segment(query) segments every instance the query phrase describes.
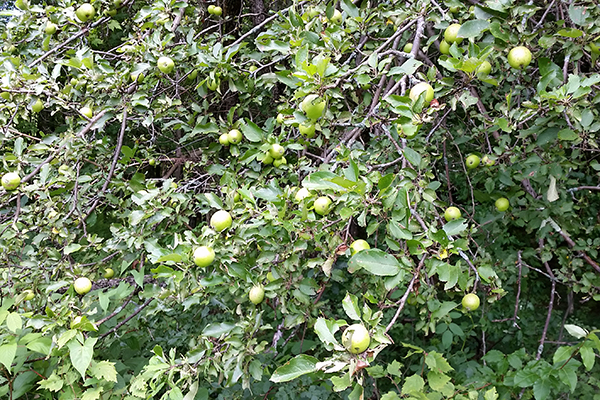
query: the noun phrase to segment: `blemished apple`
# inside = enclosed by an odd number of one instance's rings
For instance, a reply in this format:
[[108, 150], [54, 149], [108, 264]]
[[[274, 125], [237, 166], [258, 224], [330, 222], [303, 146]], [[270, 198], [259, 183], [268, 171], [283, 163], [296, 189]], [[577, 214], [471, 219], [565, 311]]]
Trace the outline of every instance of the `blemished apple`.
[[252, 303], [256, 305], [257, 305], [263, 301], [264, 297], [264, 288], [261, 286], [253, 286], [249, 292], [249, 298]]
[[277, 143], [273, 143], [269, 150], [269, 155], [275, 160], [283, 157], [283, 156], [285, 152], [285, 148], [281, 145]]
[[193, 259], [196, 266], [201, 267], [205, 267], [209, 266], [213, 262], [215, 258], [215, 254], [214, 250], [210, 247], [206, 246], [201, 246], [196, 248], [193, 255]]
[[331, 207], [332, 201], [328, 196], [322, 196], [318, 198], [317, 198], [314, 203], [314, 209], [316, 213], [322, 216], [326, 215], [331, 211]]
[[451, 206], [446, 209], [444, 214], [444, 218], [449, 222], [461, 218], [461, 211], [457, 207]]
[[508, 199], [504, 197], [500, 197], [502, 198], [498, 198], [495, 202], [495, 206], [496, 208], [499, 212], [503, 212], [505, 211], [509, 208], [510, 204]]
[[468, 169], [473, 169], [480, 165], [480, 157], [474, 154], [470, 154], [466, 159], [465, 163]]
[[4, 189], [8, 191], [11, 191], [17, 189], [20, 184], [21, 180], [20, 176], [15, 172], [10, 172], [3, 175], [1, 180], [1, 184]]
[[158, 67], [160, 71], [166, 74], [170, 74], [173, 70], [175, 65], [173, 60], [171, 58], [164, 56], [163, 56], [158, 59], [157, 64]]
[[370, 341], [370, 336], [368, 331], [364, 325], [360, 324], [353, 324], [346, 329], [342, 335], [342, 344], [350, 353], [355, 354], [359, 354], [365, 351], [369, 347]]
[[425, 100], [428, 104], [433, 100], [434, 96], [434, 91], [432, 87], [428, 83], [424, 82], [420, 82], [411, 88], [409, 93], [409, 97], [412, 101], [416, 101], [421, 93], [425, 91]]
[[363, 250], [367, 250], [371, 248], [370, 247], [369, 243], [362, 239], [358, 239], [353, 242], [350, 246], [351, 254], [353, 256], [357, 253]]
[[333, 14], [331, 18], [331, 22], [337, 24], [341, 23], [342, 19], [342, 14], [339, 10], [335, 9]]
[[462, 25], [454, 23], [447, 27], [444, 33], [444, 40], [450, 44], [451, 43], [455, 43], [459, 44], [462, 42], [462, 38], [457, 37], [459, 31]]
[[462, 300], [462, 305], [465, 309], [469, 311], [473, 311], [477, 310], [480, 304], [480, 300], [478, 296], [477, 295], [473, 293], [468, 293], [470, 294], [465, 295]]
[[79, 295], [83, 295], [87, 293], [91, 290], [92, 286], [92, 282], [86, 277], [80, 277], [75, 280], [73, 285], [75, 290]]
[[304, 188], [300, 188], [296, 193], [294, 199], [297, 203], [299, 203], [303, 200], [311, 195], [310, 191], [306, 188], [302, 187]]
[[301, 108], [308, 118], [312, 120], [316, 120], [322, 116], [326, 106], [326, 103], [324, 99], [315, 94], [307, 95], [301, 103]]
[[299, 126], [299, 131], [300, 133], [308, 138], [313, 138], [315, 135], [315, 128], [316, 130], [315, 124], [314, 124], [310, 121], [303, 121]]
[[227, 134], [228, 140], [230, 144], [237, 144], [241, 142], [243, 138], [242, 134], [239, 130], [235, 129], [231, 129]]
[[85, 3], [80, 6], [79, 6], [75, 12], [76, 15], [78, 19], [82, 22], [86, 22], [90, 19], [95, 15], [95, 8], [89, 3]]
[[530, 50], [526, 47], [522, 46], [518, 46], [512, 49], [511, 49], [508, 55], [508, 62], [511, 67], [518, 69], [522, 69], [527, 67], [530, 63], [532, 59], [532, 55]]
[[211, 227], [218, 232], [222, 232], [224, 230], [228, 229], [232, 224], [232, 218], [229, 212], [223, 210], [219, 210], [211, 217], [210, 222]]

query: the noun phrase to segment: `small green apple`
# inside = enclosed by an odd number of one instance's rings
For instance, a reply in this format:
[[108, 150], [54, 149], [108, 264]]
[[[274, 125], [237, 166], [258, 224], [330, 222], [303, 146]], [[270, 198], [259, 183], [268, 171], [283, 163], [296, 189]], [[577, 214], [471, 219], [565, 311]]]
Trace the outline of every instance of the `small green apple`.
[[230, 142], [229, 141], [229, 137], [227, 133], [224, 133], [219, 136], [219, 143], [224, 146], [228, 146]]
[[11, 95], [10, 92], [8, 92], [4, 91], [0, 93], [0, 97], [6, 100], [10, 100], [11, 99]]
[[48, 35], [53, 35], [57, 30], [58, 29], [57, 25], [51, 22], [46, 23], [45, 32]]
[[411, 43], [406, 43], [403, 49], [404, 52], [406, 53], [410, 53], [412, 50], [413, 44]]
[[263, 301], [264, 297], [264, 288], [261, 286], [257, 286], [252, 287], [248, 295], [250, 300], [253, 304], [257, 305]]
[[106, 268], [104, 271], [104, 278], [109, 279], [113, 277], [115, 273], [113, 269], [111, 268]]
[[85, 106], [79, 110], [80, 114], [81, 114], [89, 119], [91, 119], [93, 116], [93, 111], [91, 107]]
[[508, 62], [510, 66], [516, 69], [521, 69], [525, 68], [529, 65], [532, 60], [532, 54], [530, 50], [526, 47], [522, 46], [518, 46], [512, 49], [511, 49], [508, 55]]
[[38, 113], [42, 111], [44, 107], [44, 103], [39, 99], [37, 99], [35, 103], [31, 106], [32, 111], [36, 113]]
[[309, 119], [316, 120], [322, 116], [326, 106], [326, 103], [324, 99], [315, 94], [307, 95], [301, 103], [301, 108]]
[[477, 155], [473, 154], [472, 154], [467, 157], [465, 162], [468, 169], [473, 169], [480, 165], [480, 159]]
[[462, 38], [457, 37], [458, 33], [459, 29], [460, 31], [461, 25], [456, 23], [447, 27], [444, 33], [444, 40], [450, 44], [451, 43], [455, 43], [459, 44], [462, 42]]
[[495, 163], [495, 159], [490, 157], [491, 156], [485, 155], [482, 159], [482, 163], [486, 166], [493, 166]]
[[237, 144], [241, 142], [243, 138], [242, 134], [239, 130], [235, 129], [231, 129], [227, 134], [228, 139], [229, 143], [233, 144]]
[[306, 188], [302, 187], [304, 188], [300, 188], [296, 193], [294, 197], [295, 202], [299, 203], [303, 200], [311, 195], [310, 191]]
[[8, 191], [11, 191], [17, 189], [20, 184], [21, 180], [20, 176], [15, 172], [11, 172], [4, 174], [1, 179], [1, 184], [4, 189]]
[[276, 118], [276, 122], [280, 124], [283, 124], [285, 119], [285, 116], [283, 114], [279, 113]]
[[421, 93], [425, 91], [425, 99], [426, 103], [430, 103], [434, 97], [434, 91], [432, 87], [428, 83], [424, 82], [420, 82], [411, 88], [409, 93], [409, 97], [412, 101], [416, 101]]
[[362, 239], [358, 239], [353, 242], [350, 246], [351, 254], [352, 256], [361, 251], [364, 250], [370, 249], [370, 247], [369, 243]]
[[85, 22], [87, 21], [95, 15], [95, 8], [89, 3], [83, 3], [75, 12], [75, 13], [77, 17], [81, 22]]
[[370, 336], [368, 331], [363, 324], [353, 324], [346, 329], [342, 335], [342, 344], [350, 353], [355, 354], [359, 354], [365, 351], [369, 347], [370, 341]]
[[447, 54], [446, 55], [450, 53], [450, 49], [451, 45], [447, 42], [444, 40], [443, 39], [440, 43], [439, 50], [440, 48], [440, 53], [445, 54]]
[[490, 74], [492, 68], [490, 62], [486, 60], [477, 68], [476, 73], [479, 75], [489, 75], [489, 72]]
[[469, 311], [473, 311], [477, 310], [480, 304], [480, 300], [478, 296], [477, 295], [473, 293], [468, 293], [470, 294], [465, 295], [462, 300], [462, 305], [465, 309]]
[[299, 131], [300, 133], [308, 138], [313, 138], [315, 135], [315, 128], [316, 130], [315, 124], [311, 122], [313, 121], [308, 120], [303, 122], [299, 125]]
[[80, 277], [75, 280], [73, 285], [75, 290], [78, 294], [83, 295], [87, 293], [91, 290], [92, 286], [92, 282], [86, 277]]
[[209, 78], [206, 82], [208, 90], [214, 91], [217, 90], [219, 86], [219, 82], [218, 79], [214, 78], [216, 79]]
[[28, 289], [22, 292], [25, 294], [24, 301], [28, 301], [32, 300], [35, 296], [35, 294], [32, 289]]
[[228, 229], [232, 224], [232, 218], [229, 212], [223, 210], [219, 210], [211, 217], [210, 222], [211, 227], [218, 232], [222, 232], [224, 230]]
[[215, 5], [212, 5], [212, 4], [207, 7], [207, 10], [209, 14], [214, 15], [214, 13]]
[[273, 165], [277, 168], [278, 168], [282, 165], [286, 165], [287, 163], [287, 161], [285, 157], [281, 157], [281, 158], [276, 159], [273, 161]]
[[213, 15], [217, 16], [221, 16], [223, 11], [222, 12], [222, 8], [218, 6], [214, 7], [213, 11]]
[[454, 220], [461, 218], [461, 211], [456, 207], [452, 206], [450, 207], [449, 207], [445, 210], [444, 217], [448, 222]]
[[155, 166], [156, 164], [156, 159], [152, 158], [148, 161], [148, 162], [150, 166]]
[[269, 150], [269, 154], [274, 160], [277, 159], [282, 158], [285, 152], [285, 148], [281, 145], [277, 143], [273, 143]]
[[330, 21], [333, 23], [337, 24], [341, 23], [342, 19], [342, 14], [339, 10], [335, 9]]
[[160, 71], [166, 74], [170, 74], [173, 70], [175, 66], [174, 62], [171, 58], [164, 56], [163, 56], [158, 59], [157, 64], [158, 67]]
[[209, 266], [213, 262], [215, 258], [215, 254], [214, 250], [210, 247], [206, 246], [201, 246], [196, 248], [193, 255], [193, 259], [195, 264], [199, 267], [205, 267]]
[[495, 206], [496, 208], [499, 212], [503, 212], [505, 211], [509, 208], [510, 204], [508, 199], [504, 197], [500, 197], [502, 198], [498, 198], [495, 202]]
[[267, 152], [267, 154], [266, 152], [262, 161], [263, 164], [267, 165], [272, 164], [274, 160], [272, 156]]
[[332, 201], [328, 196], [322, 196], [318, 198], [317, 198], [314, 203], [314, 209], [316, 213], [322, 216], [326, 215], [331, 211], [331, 207]]

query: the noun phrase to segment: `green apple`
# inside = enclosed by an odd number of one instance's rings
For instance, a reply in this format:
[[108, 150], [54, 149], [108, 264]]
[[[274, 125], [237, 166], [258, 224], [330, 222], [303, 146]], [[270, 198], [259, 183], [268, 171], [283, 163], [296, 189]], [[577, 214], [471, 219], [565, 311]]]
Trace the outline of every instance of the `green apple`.
[[299, 131], [300, 133], [308, 138], [313, 138], [315, 135], [315, 124], [308, 120], [303, 122], [299, 125]]
[[53, 35], [57, 30], [58, 29], [57, 25], [51, 22], [46, 23], [45, 32], [48, 35]]
[[19, 175], [15, 172], [10, 172], [3, 175], [1, 180], [1, 184], [4, 189], [8, 191], [11, 191], [17, 189], [21, 181], [21, 179]]
[[447, 42], [445, 40], [441, 40], [439, 48], [441, 53], [446, 55], [450, 53], [450, 49], [451, 45]]
[[470, 294], [465, 295], [462, 300], [462, 305], [466, 310], [470, 311], [474, 311], [478, 308], [480, 304], [480, 300], [478, 296], [477, 295], [473, 293], [468, 293]]
[[8, 92], [4, 91], [0, 93], [0, 97], [6, 100], [10, 100], [11, 99], [11, 95], [10, 92]]
[[488, 75], [491, 71], [492, 68], [490, 63], [486, 60], [477, 68], [476, 73], [479, 75]]
[[316, 120], [322, 116], [325, 109], [326, 103], [324, 99], [315, 94], [307, 95], [301, 103], [301, 108], [308, 118], [312, 120]]
[[156, 159], [152, 158], [148, 161], [148, 162], [150, 166], [155, 166], [156, 164]]
[[95, 15], [95, 9], [92, 5], [88, 3], [83, 3], [75, 12], [75, 13], [77, 17], [81, 22], [85, 22], [87, 21]]
[[282, 158], [285, 152], [285, 148], [281, 145], [277, 143], [274, 143], [269, 150], [269, 154], [274, 160], [277, 159]]
[[223, 11], [222, 12], [222, 8], [218, 6], [215, 6], [213, 10], [213, 15], [217, 16], [221, 16]]
[[44, 107], [44, 103], [39, 99], [37, 99], [35, 103], [31, 106], [32, 111], [36, 113], [38, 113], [42, 111]]
[[459, 6], [453, 6], [451, 7], [450, 7], [448, 11], [453, 14], [457, 13], [459, 10]]
[[220, 135], [219, 139], [219, 143], [224, 146], [228, 146], [229, 144], [229, 137], [227, 133], [224, 133]]
[[198, 74], [198, 69], [194, 69], [187, 77], [186, 79], [190, 81], [192, 81], [196, 79]]
[[113, 269], [111, 268], [106, 268], [104, 271], [104, 278], [109, 279], [113, 277], [115, 273]]
[[242, 134], [240, 131], [236, 129], [231, 129], [227, 134], [228, 139], [229, 143], [233, 144], [237, 144], [241, 142], [243, 138]]
[[466, 158], [466, 162], [465, 162], [468, 169], [473, 169], [480, 165], [480, 159], [477, 155], [473, 154], [471, 154]]
[[342, 19], [342, 14], [339, 10], [335, 9], [333, 14], [330, 20], [333, 23], [337, 24], [341, 23]]
[[210, 222], [210, 226], [218, 232], [222, 232], [224, 230], [228, 229], [232, 224], [232, 218], [228, 211], [223, 210], [219, 210], [211, 217]]
[[410, 53], [412, 50], [413, 44], [411, 43], [406, 43], [403, 49], [404, 52], [406, 53]]
[[206, 246], [201, 246], [196, 248], [193, 254], [193, 259], [196, 266], [201, 267], [205, 267], [209, 266], [213, 262], [215, 258], [215, 254], [214, 250], [210, 247]]
[[447, 27], [444, 33], [444, 40], [449, 43], [449, 44], [454, 43], [460, 44], [462, 42], [462, 38], [457, 37], [458, 33], [459, 29], [460, 31], [461, 25], [456, 23]]
[[263, 301], [264, 297], [264, 288], [261, 286], [256, 285], [251, 288], [248, 295], [250, 300], [253, 304], [257, 305]]
[[267, 165], [272, 164], [274, 160], [272, 156], [268, 153], [265, 153], [264, 157], [262, 161], [263, 164]]
[[314, 203], [314, 209], [316, 213], [322, 216], [326, 215], [331, 211], [331, 207], [332, 201], [328, 196], [322, 196], [318, 198], [317, 198]]
[[518, 69], [522, 69], [528, 66], [532, 59], [532, 54], [530, 50], [526, 47], [522, 46], [518, 46], [512, 49], [511, 49], [508, 55], [508, 62], [511, 67]]
[[368, 330], [361, 324], [354, 324], [347, 327], [342, 336], [342, 343], [345, 348], [351, 353], [355, 354], [359, 354], [365, 351], [369, 347], [370, 341], [370, 336]]
[[163, 56], [158, 59], [157, 64], [158, 67], [160, 71], [166, 74], [170, 74], [173, 70], [175, 66], [174, 62], [171, 58], [164, 56]]
[[482, 163], [486, 166], [493, 166], [495, 163], [495, 159], [492, 158], [487, 155], [485, 155], [482, 159]]
[[92, 282], [86, 277], [80, 277], [75, 280], [73, 285], [75, 290], [78, 294], [83, 295], [87, 293], [91, 290], [92, 286]]
[[496, 208], [499, 212], [503, 212], [506, 211], [508, 209], [510, 204], [508, 199], [504, 197], [500, 197], [502, 198], [498, 198], [495, 202], [495, 206]]
[[461, 218], [461, 211], [456, 207], [452, 206], [450, 207], [449, 207], [445, 210], [444, 217], [448, 222], [454, 220]]
[[432, 87], [428, 83], [424, 82], [420, 82], [411, 88], [410, 93], [409, 91], [409, 96], [412, 101], [416, 101], [421, 93], [425, 91], [425, 99], [426, 103], [430, 103], [434, 97], [434, 91]]
[[310, 191], [306, 188], [302, 187], [304, 188], [300, 188], [296, 193], [294, 197], [294, 200], [298, 203], [299, 203], [303, 200], [311, 195]]
[[214, 15], [214, 12], [215, 6], [211, 4], [207, 8], [208, 13], [212, 15]]
[[35, 293], [30, 289], [28, 289], [23, 291], [23, 294], [25, 294], [24, 301], [29, 301], [33, 299], [35, 297]]
[[351, 254], [352, 256], [361, 251], [364, 250], [370, 249], [370, 247], [369, 243], [362, 239], [358, 239], [353, 242], [350, 246]]
[[286, 165], [287, 163], [287, 161], [285, 157], [280, 157], [282, 158], [276, 159], [273, 161], [273, 165], [277, 168], [278, 168], [282, 165]]
[[90, 107], [86, 106], [83, 106], [79, 111], [82, 115], [90, 119], [93, 117], [93, 111]]
[[280, 124], [283, 124], [285, 119], [285, 116], [283, 114], [279, 113], [276, 118], [276, 122]]

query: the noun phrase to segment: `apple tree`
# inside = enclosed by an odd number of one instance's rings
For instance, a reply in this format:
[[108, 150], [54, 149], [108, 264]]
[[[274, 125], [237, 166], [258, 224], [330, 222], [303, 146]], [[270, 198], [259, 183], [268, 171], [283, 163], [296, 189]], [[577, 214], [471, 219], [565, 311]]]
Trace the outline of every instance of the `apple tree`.
[[598, 381], [600, 274], [599, 93], [600, 11], [592, 0], [576, 2], [417, 0], [412, 2], [370, 1], [99, 0], [90, 2], [18, 0], [1, 10], [0, 97], [0, 397], [11, 399], [290, 399], [512, 399], [598, 398]]

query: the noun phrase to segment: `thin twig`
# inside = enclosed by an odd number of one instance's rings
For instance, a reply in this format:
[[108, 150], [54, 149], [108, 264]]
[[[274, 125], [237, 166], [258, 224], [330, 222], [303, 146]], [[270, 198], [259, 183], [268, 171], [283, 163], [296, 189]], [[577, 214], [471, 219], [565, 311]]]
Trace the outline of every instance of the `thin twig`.
[[108, 335], [114, 332], [122, 326], [124, 325], [137, 315], [153, 301], [155, 299], [152, 297], [150, 298], [149, 298], [140, 306], [129, 316], [124, 320], [107, 332], [100, 336], [100, 339], [102, 339]]
[[408, 297], [412, 291], [415, 282], [419, 275], [419, 272], [424, 263], [427, 255], [423, 255], [411, 280], [409, 284], [405, 293], [400, 300], [398, 308], [395, 314], [390, 322], [387, 326], [385, 332], [386, 334], [390, 330], [395, 323], [399, 316], [405, 304]]
[[[542, 354], [547, 333], [552, 313], [554, 303], [554, 299], [556, 286], [556, 280], [554, 279], [554, 275], [547, 261], [542, 262], [546, 268], [546, 272], [553, 278], [551, 281], [551, 289], [550, 300], [548, 305], [548, 309], [545, 323], [538, 348], [536, 356], [536, 360], [540, 359]], [[541, 258], [541, 253], [544, 246], [544, 240], [539, 238], [539, 246], [540, 256]]]

